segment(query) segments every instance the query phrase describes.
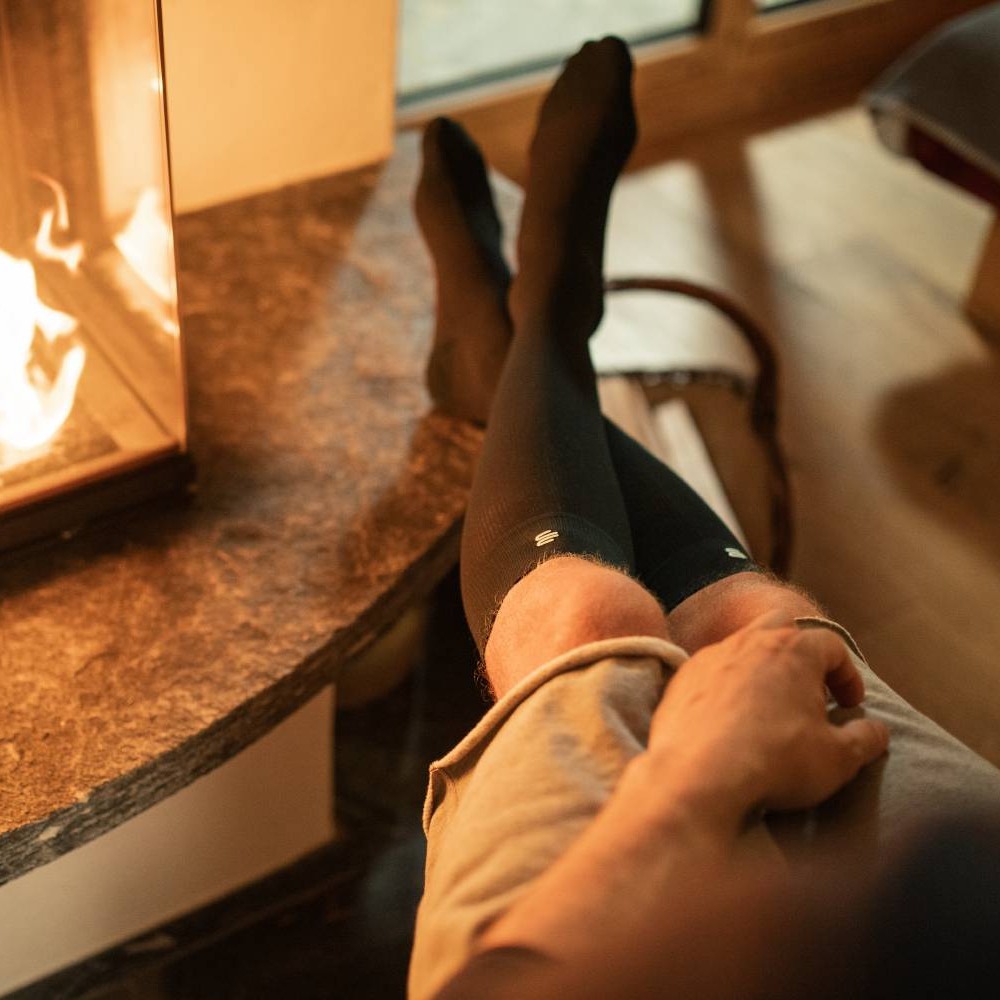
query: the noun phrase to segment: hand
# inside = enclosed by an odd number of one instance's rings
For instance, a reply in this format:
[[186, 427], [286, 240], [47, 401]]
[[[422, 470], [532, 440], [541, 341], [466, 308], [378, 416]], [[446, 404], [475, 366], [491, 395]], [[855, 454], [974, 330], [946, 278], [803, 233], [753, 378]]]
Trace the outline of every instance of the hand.
[[[579, 968], [595, 955], [595, 926], [609, 955], [619, 956], [654, 927], [663, 934], [666, 920], [675, 920], [675, 929], [658, 941], [682, 940], [688, 917], [712, 893], [733, 884], [733, 861], [745, 862], [748, 856], [733, 850], [753, 809], [807, 808], [828, 797], [886, 749], [889, 734], [884, 724], [864, 718], [837, 727], [828, 720], [826, 689], [845, 707], [860, 704], [865, 687], [841, 639], [828, 629], [797, 630], [785, 614], [767, 614], [721, 642], [704, 647], [676, 672], [652, 718], [649, 748], [630, 762], [607, 803], [579, 837], [480, 938], [481, 948], [529, 947]], [[683, 965], [685, 956], [696, 951], [667, 949]], [[774, 868], [750, 870], [773, 879]], [[755, 864], [765, 856], [752, 854]]]
[[885, 724], [865, 717], [838, 726], [829, 722], [826, 700], [827, 689], [842, 707], [856, 707], [864, 697], [864, 684], [841, 638], [828, 629], [799, 630], [783, 614], [767, 614], [720, 642], [702, 648], [676, 672], [652, 720], [648, 764], [664, 793], [739, 829], [755, 809], [789, 810], [812, 807], [832, 795], [887, 749], [889, 734]]

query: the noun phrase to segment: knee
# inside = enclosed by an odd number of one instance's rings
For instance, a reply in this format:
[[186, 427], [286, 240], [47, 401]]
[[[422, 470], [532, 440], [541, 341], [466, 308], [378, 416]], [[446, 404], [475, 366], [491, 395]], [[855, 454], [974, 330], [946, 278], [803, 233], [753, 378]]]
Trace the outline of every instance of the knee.
[[671, 611], [668, 621], [673, 641], [691, 653], [706, 645], [720, 641], [766, 612], [781, 611], [791, 618], [824, 615], [823, 611], [813, 599], [793, 586], [763, 574], [748, 572], [734, 575], [715, 582], [692, 595]]
[[506, 596], [497, 614], [484, 654], [485, 670], [495, 694], [498, 698], [534, 669], [551, 659], [584, 643], [628, 635], [647, 635], [670, 638], [666, 616], [656, 599], [638, 583], [618, 570], [581, 558], [570, 556], [554, 558], [543, 563], [515, 585]]

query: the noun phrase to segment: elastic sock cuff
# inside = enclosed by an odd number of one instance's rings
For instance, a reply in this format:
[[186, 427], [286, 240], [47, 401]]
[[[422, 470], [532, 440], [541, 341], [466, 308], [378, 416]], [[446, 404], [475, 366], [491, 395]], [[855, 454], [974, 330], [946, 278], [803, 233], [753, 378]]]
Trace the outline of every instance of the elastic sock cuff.
[[563, 513], [536, 516], [518, 524], [496, 541], [485, 562], [479, 561], [475, 573], [470, 573], [463, 562], [462, 595], [467, 620], [481, 654], [484, 649], [501, 602], [512, 587], [535, 568], [548, 559], [569, 555], [591, 559], [632, 574], [631, 562], [618, 543], [605, 531], [591, 522], [574, 514]]
[[714, 582], [739, 573], [765, 571], [750, 558], [744, 547], [725, 537], [705, 540], [674, 553], [651, 572], [640, 574], [640, 580], [658, 599], [666, 612], [670, 612], [688, 597]]

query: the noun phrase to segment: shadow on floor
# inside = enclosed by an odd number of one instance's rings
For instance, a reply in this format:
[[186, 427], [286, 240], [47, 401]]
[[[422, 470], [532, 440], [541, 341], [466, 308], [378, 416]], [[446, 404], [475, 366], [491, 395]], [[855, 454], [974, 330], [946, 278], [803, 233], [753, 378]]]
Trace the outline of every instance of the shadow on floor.
[[1000, 562], [1000, 492], [997, 488], [1000, 450], [1000, 360], [987, 363], [959, 363], [930, 377], [900, 386], [884, 400], [875, 420], [876, 437], [891, 471], [908, 496], [953, 529], [965, 534], [973, 546], [987, 550]]

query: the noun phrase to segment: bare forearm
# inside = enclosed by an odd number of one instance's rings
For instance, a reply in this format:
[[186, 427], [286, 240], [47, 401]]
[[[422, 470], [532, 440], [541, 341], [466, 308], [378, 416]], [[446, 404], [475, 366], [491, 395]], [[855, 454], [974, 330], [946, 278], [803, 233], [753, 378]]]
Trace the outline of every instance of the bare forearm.
[[647, 753], [632, 762], [605, 808], [568, 851], [564, 854], [484, 936], [481, 948], [516, 946], [531, 947], [560, 960], [593, 951], [596, 928], [628, 940], [633, 930], [647, 927], [650, 914], [663, 909], [664, 901], [675, 892], [680, 906], [688, 889], [728, 864], [739, 835], [739, 824], [734, 814], [706, 810], [688, 799], [681, 782], [664, 775]]

